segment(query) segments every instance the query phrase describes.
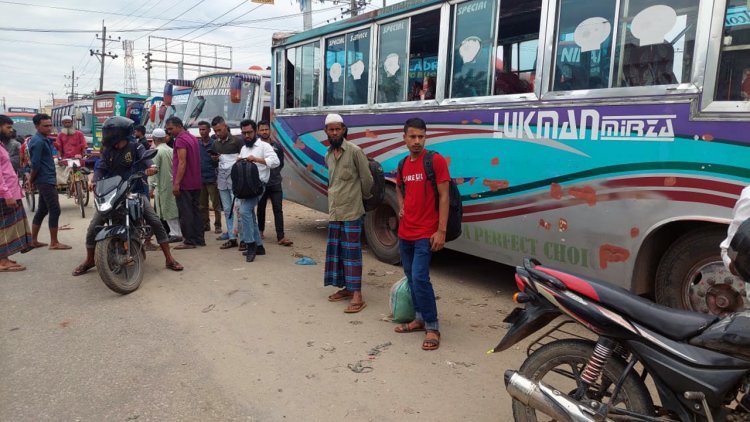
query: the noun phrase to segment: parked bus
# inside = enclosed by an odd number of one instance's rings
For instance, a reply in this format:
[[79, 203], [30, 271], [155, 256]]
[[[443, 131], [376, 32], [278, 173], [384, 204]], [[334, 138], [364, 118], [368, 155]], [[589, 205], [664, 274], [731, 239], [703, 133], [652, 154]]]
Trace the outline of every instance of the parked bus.
[[159, 96], [150, 96], [144, 102], [144, 107], [140, 122], [146, 129], [147, 137], [156, 128], [160, 127], [161, 121], [158, 111], [162, 108], [163, 102], [163, 97]]
[[101, 148], [101, 128], [102, 124], [107, 118], [115, 116], [123, 116], [129, 118], [135, 122], [140, 122], [144, 108], [144, 102], [148, 97], [144, 95], [132, 94], [125, 94], [114, 91], [102, 91], [97, 93], [94, 99], [93, 112], [95, 118], [96, 118], [93, 135], [93, 147], [96, 152]]
[[82, 99], [69, 102], [64, 104], [53, 106], [51, 113], [52, 122], [58, 134], [62, 128], [62, 116], [71, 116], [74, 120], [75, 128], [83, 133], [88, 145], [92, 147], [93, 139], [93, 99]]
[[168, 80], [165, 85], [164, 96], [165, 100], [163, 105], [159, 112], [162, 116], [162, 123], [160, 127], [164, 127], [166, 120], [172, 116], [176, 116], [184, 120], [185, 114], [193, 87], [193, 80]]
[[[264, 96], [262, 91], [266, 81], [270, 81], [270, 73], [266, 71], [219, 71], [202, 75], [195, 79], [183, 119], [185, 127], [197, 136], [198, 130], [197, 124], [201, 121], [210, 121], [217, 116], [223, 116], [233, 134], [240, 134], [239, 122], [246, 118], [252, 119], [257, 121], [264, 117]], [[266, 107], [266, 114], [270, 111]]]
[[[398, 163], [407, 153], [402, 137], [404, 120], [420, 116], [428, 123], [428, 147], [446, 156], [463, 197], [463, 237], [448, 244], [449, 248], [511, 265], [518, 264], [524, 256], [533, 256], [546, 264], [614, 283], [640, 294], [653, 294], [660, 304], [718, 314], [742, 307], [746, 288], [723, 267], [718, 244], [725, 238], [732, 208], [750, 177], [750, 24], [747, 0], [617, 0], [479, 0], [457, 1], [409, 1], [299, 34], [278, 34], [273, 37], [274, 135], [286, 148], [284, 191], [289, 199], [321, 211], [327, 211], [324, 118], [330, 111], [343, 114], [349, 139], [382, 164], [392, 183]], [[365, 233], [370, 248], [383, 261], [398, 263], [396, 190], [390, 185], [384, 205], [365, 216]]]

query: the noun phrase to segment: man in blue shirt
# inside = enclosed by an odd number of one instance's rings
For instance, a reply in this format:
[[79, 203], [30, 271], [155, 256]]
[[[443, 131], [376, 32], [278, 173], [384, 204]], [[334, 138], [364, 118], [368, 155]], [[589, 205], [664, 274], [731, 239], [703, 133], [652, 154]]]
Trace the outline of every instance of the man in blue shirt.
[[52, 142], [49, 137], [54, 129], [50, 116], [46, 114], [37, 114], [32, 118], [37, 131], [29, 143], [29, 152], [31, 164], [31, 173], [28, 184], [27, 189], [36, 188], [39, 194], [39, 202], [36, 213], [32, 222], [32, 241], [31, 246], [36, 248], [48, 245], [38, 241], [38, 235], [44, 218], [49, 214], [48, 224], [50, 233], [50, 239], [49, 250], [60, 250], [71, 249], [71, 246], [63, 244], [58, 241], [58, 224], [61, 211], [56, 185], [56, 172], [52, 149]]
[[203, 185], [200, 193], [199, 204], [204, 226], [204, 231], [210, 231], [209, 198], [214, 212], [214, 225], [216, 234], [222, 234], [222, 225], [221, 220], [222, 208], [219, 193], [217, 186], [217, 174], [218, 160], [215, 160], [211, 157], [217, 155], [214, 149], [214, 139], [210, 137], [211, 126], [209, 122], [205, 121], [198, 122], [199, 134], [199, 140], [201, 160], [201, 172]]

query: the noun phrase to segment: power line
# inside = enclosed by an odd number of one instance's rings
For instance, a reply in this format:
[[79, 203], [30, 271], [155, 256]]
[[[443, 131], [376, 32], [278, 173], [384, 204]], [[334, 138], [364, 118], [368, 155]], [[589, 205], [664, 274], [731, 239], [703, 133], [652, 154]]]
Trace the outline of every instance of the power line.
[[[238, 17], [232, 20], [225, 23], [221, 26], [218, 26], [204, 33], [194, 37], [188, 40], [188, 41], [192, 41], [196, 39], [204, 36], [222, 27], [230, 24], [234, 22], [240, 18], [242, 16], [238, 16]], [[264, 4], [259, 4], [248, 12], [247, 11], [248, 14], [253, 12], [263, 5]]]
[[248, 2], [245, 0], [241, 0], [238, 5], [231, 8], [224, 13], [218, 16], [199, 28], [197, 28], [186, 33], [179, 38], [183, 38], [203, 28], [219, 19], [236, 10], [246, 4]]
[[199, 0], [199, 1], [189, 8], [185, 10], [181, 13], [175, 17], [168, 21], [158, 28], [143, 35], [135, 39], [135, 41], [139, 40], [152, 33], [163, 28], [180, 17], [192, 10], [199, 5], [205, 2], [205, 0]]

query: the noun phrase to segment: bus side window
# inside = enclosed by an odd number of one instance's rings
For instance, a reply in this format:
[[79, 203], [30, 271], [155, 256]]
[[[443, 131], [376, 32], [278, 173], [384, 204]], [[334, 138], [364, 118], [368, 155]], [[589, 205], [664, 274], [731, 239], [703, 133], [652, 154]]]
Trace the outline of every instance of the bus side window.
[[295, 84], [295, 78], [298, 73], [296, 66], [296, 48], [287, 48], [285, 51], [286, 55], [285, 68], [285, 108], [295, 108], [296, 106], [294, 101], [295, 93], [294, 95]]
[[317, 41], [296, 48], [296, 55], [294, 73], [294, 107], [313, 107], [318, 105], [318, 82], [320, 55], [320, 50], [319, 43]]
[[380, 27], [378, 69], [377, 103], [401, 102], [406, 99], [407, 56], [409, 46], [407, 37], [409, 18], [385, 24]]
[[325, 61], [326, 65], [325, 94], [325, 105], [345, 105], [366, 104], [368, 100], [369, 68], [370, 58], [370, 30], [369, 28], [326, 39]]
[[283, 96], [281, 91], [282, 81], [283, 76], [286, 69], [286, 63], [284, 59], [284, 55], [282, 50], [277, 50], [275, 53], [275, 84], [274, 97], [275, 109], [281, 109], [282, 101]]
[[437, 61], [440, 29], [440, 10], [434, 10], [411, 18], [410, 43], [409, 56], [408, 101], [426, 100], [435, 99], [435, 87], [438, 70]]
[[655, 5], [651, 2], [643, 0], [632, 0], [621, 3], [616, 51], [614, 61], [617, 73], [616, 86], [645, 86], [675, 84], [690, 81], [699, 0], [661, 0], [660, 4]]
[[492, 52], [494, 45], [495, 21], [495, 8], [496, 2], [492, 0], [471, 0], [457, 5], [453, 7], [455, 14], [453, 48], [452, 52], [453, 64], [450, 91], [450, 97], [454, 98], [484, 96], [489, 95], [490, 91], [492, 70]]
[[324, 92], [325, 94], [324, 105], [328, 106], [333, 105], [343, 105], [344, 81], [343, 75], [346, 69], [345, 55], [346, 41], [346, 35], [342, 35], [335, 37], [326, 39], [325, 64], [325, 68], [326, 74]]
[[495, 74], [493, 84], [493, 95], [525, 93], [533, 92], [536, 75], [536, 64], [541, 17], [541, 0], [505, 0], [500, 2], [500, 16], [498, 26], [497, 45], [495, 61]]
[[552, 89], [556, 91], [603, 88], [609, 87], [610, 61], [612, 42], [613, 24], [615, 17], [616, 0], [561, 0], [558, 23], [555, 68]]
[[750, 5], [747, 4], [747, 0], [728, 0], [720, 55], [715, 94], [715, 100], [722, 101], [750, 101], [750, 23], [747, 18], [750, 14]]

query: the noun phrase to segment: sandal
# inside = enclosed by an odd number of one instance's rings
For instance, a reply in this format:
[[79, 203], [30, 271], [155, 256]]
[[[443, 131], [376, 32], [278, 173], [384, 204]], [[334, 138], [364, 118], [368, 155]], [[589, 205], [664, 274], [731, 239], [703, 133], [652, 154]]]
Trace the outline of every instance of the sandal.
[[357, 313], [361, 311], [367, 306], [367, 302], [362, 302], [358, 303], [350, 303], [344, 311], [346, 313]]
[[342, 289], [329, 296], [328, 297], [328, 301], [333, 302], [335, 302], [345, 300], [351, 298], [354, 294], [345, 289]]
[[278, 241], [279, 246], [280, 245], [285, 246], [292, 246], [294, 242], [286, 238], [284, 238]]
[[57, 244], [53, 246], [49, 246], [48, 249], [51, 250], [68, 250], [73, 248], [71, 246], [60, 243]]
[[178, 250], [191, 249], [195, 249], [196, 247], [195, 245], [182, 243], [182, 244], [175, 246], [174, 249]]
[[[425, 326], [423, 322], [420, 323], [416, 320], [407, 323], [403, 323], [396, 326], [394, 330], [397, 333], [405, 333], [425, 331]], [[417, 325], [411, 325], [416, 324]]]
[[22, 265], [16, 264], [0, 268], [0, 272], [18, 272], [26, 270], [26, 267]]
[[220, 246], [220, 249], [226, 249], [233, 248], [238, 246], [237, 242], [235, 239], [231, 239], [229, 240], [228, 240]]
[[[426, 351], [430, 351], [437, 350], [440, 344], [440, 332], [436, 330], [427, 330], [425, 337], [422, 344], [422, 349]], [[427, 338], [431, 334], [437, 338]]]
[[79, 276], [85, 274], [89, 270], [95, 267], [95, 266], [96, 265], [92, 264], [82, 263], [84, 264], [81, 264], [77, 267], [76, 268], [72, 274], [74, 276]]
[[175, 260], [172, 261], [168, 262], [167, 262], [165, 266], [169, 269], [173, 271], [181, 271], [185, 268]]

